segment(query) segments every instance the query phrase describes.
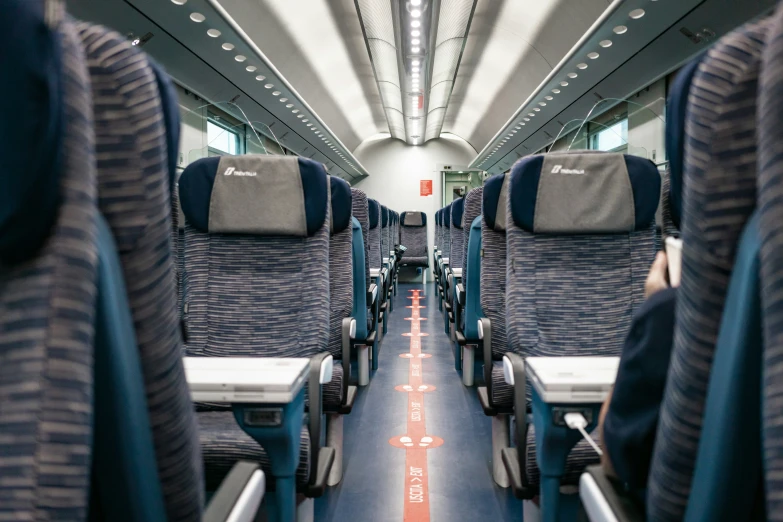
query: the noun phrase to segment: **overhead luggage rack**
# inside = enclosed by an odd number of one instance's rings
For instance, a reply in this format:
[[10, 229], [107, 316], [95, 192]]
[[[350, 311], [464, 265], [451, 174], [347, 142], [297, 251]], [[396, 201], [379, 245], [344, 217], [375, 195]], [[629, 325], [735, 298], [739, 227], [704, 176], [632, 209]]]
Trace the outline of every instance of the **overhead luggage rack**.
[[606, 100], [592, 115], [599, 114], [637, 91], [640, 85], [648, 85], [671, 72], [704, 49], [719, 36], [733, 29], [737, 20], [751, 19], [774, 7], [775, 2], [768, 0], [751, 0], [740, 2], [728, 2], [720, 0], [684, 0], [676, 2], [658, 2], [647, 0], [615, 0], [484, 148], [470, 163], [470, 168], [478, 168], [493, 174], [503, 172], [512, 166], [517, 159], [536, 152], [554, 141], [567, 122], [584, 119], [598, 101]]
[[[72, 0], [68, 7], [75, 16], [97, 21], [127, 34], [154, 35], [144, 43], [144, 50], [156, 59], [185, 87], [242, 121], [261, 122], [259, 130], [266, 126], [272, 129], [280, 144], [302, 156], [325, 164], [331, 174], [355, 183], [367, 176], [368, 172], [277, 69], [239, 25], [216, 0], [106, 0], [102, 2], [87, 0]], [[236, 100], [236, 105], [223, 102]]]

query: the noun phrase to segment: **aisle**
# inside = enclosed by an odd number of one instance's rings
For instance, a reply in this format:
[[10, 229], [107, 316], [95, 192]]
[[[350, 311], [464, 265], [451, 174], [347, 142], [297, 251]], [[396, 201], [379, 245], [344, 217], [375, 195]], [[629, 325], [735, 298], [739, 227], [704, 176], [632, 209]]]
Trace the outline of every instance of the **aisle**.
[[[345, 473], [341, 485], [330, 489], [316, 504], [316, 521], [439, 522], [443, 521], [520, 520], [522, 503], [514, 499], [510, 491], [495, 487], [491, 478], [490, 447], [491, 436], [490, 419], [483, 414], [474, 389], [464, 387], [454, 369], [450, 341], [444, 331], [443, 318], [437, 307], [434, 284], [401, 284], [380, 354], [379, 367], [369, 386], [361, 390], [353, 411], [345, 420]], [[407, 308], [418, 301], [422, 309]]]

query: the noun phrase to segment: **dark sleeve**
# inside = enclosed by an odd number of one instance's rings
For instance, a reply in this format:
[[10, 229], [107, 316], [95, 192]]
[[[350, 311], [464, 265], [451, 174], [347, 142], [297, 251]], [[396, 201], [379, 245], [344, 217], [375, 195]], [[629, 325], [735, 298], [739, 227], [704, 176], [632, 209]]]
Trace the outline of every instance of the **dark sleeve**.
[[605, 447], [612, 465], [618, 477], [634, 489], [645, 488], [650, 465], [659, 415], [669, 364], [673, 341], [676, 297], [676, 289], [666, 289], [655, 294], [642, 305], [635, 315], [623, 349], [610, 405], [604, 421], [603, 438]]

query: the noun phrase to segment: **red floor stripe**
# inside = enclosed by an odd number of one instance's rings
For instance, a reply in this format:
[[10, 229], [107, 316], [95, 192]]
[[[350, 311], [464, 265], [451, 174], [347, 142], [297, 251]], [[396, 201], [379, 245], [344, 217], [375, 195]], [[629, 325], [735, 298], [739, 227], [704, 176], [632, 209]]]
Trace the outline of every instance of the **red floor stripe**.
[[427, 436], [426, 431], [424, 394], [435, 390], [435, 386], [423, 384], [423, 360], [430, 356], [421, 352], [421, 338], [426, 335], [420, 331], [420, 323], [424, 318], [420, 318], [419, 290], [412, 290], [412, 302], [411, 331], [403, 336], [410, 336], [410, 353], [401, 355], [410, 359], [408, 384], [398, 386], [394, 389], [408, 393], [407, 435], [392, 438], [389, 442], [392, 446], [406, 449], [406, 473], [404, 495], [404, 522], [430, 522], [428, 471], [426, 450], [442, 445], [444, 441], [440, 437]]

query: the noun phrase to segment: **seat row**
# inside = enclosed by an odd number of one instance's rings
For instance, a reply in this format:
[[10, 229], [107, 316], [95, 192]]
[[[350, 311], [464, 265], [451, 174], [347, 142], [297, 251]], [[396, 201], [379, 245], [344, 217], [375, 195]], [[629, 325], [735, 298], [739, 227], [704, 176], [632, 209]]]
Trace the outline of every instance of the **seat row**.
[[[469, 387], [478, 376], [477, 396], [492, 425], [492, 462], [495, 482], [525, 501], [536, 499], [543, 520], [573, 520], [583, 508], [591, 520], [741, 520], [765, 511], [771, 519], [778, 515], [779, 412], [768, 401], [779, 395], [780, 384], [774, 379], [779, 292], [771, 289], [780, 278], [780, 170], [777, 155], [779, 135], [783, 12], [776, 19], [752, 23], [728, 35], [683, 70], [672, 88], [667, 107], [667, 147], [671, 162], [664, 179], [649, 160], [623, 154], [575, 151], [526, 156], [507, 173], [499, 174], [437, 212], [433, 260], [446, 329], [455, 344], [455, 365]], [[586, 438], [566, 422], [566, 413], [579, 413], [588, 432], [597, 426], [600, 406], [611, 386], [632, 317], [644, 300], [644, 281], [657, 249], [656, 230], [684, 240], [681, 287], [678, 291], [673, 351], [658, 427], [645, 503], [641, 506], [597, 464], [601, 457]], [[655, 226], [660, 194], [663, 223]], [[581, 484], [580, 497], [563, 487]], [[600, 429], [591, 436], [600, 445]]]
[[[0, 518], [134, 521], [254, 519], [267, 489], [267, 520], [289, 521], [312, 516], [312, 499], [342, 478], [343, 415], [350, 412], [360, 386], [369, 383], [392, 306], [399, 258], [399, 215], [327, 172], [321, 164], [298, 157], [246, 156], [206, 158], [190, 164], [176, 180], [180, 119], [172, 81], [151, 59], [119, 33], [68, 18], [60, 2], [43, 3], [8, 0], [14, 27], [0, 36], [7, 67], [19, 81], [7, 87], [27, 119], [36, 114], [46, 133], [33, 126], [11, 134], [19, 141], [4, 142], [9, 157], [28, 149], [35, 166], [2, 178], [8, 201], [0, 217], [0, 228], [21, 229], [25, 233], [3, 234], [0, 249], [0, 460]], [[36, 40], [15, 38], [16, 29]]]

